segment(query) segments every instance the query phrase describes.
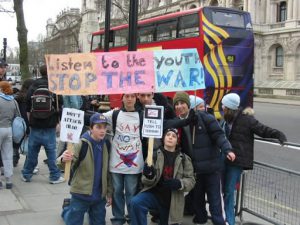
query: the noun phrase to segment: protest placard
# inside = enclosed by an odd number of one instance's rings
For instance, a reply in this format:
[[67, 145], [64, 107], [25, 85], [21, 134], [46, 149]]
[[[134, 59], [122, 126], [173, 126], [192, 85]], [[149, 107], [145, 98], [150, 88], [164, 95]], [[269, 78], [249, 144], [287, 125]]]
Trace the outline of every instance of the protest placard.
[[97, 72], [99, 89], [99, 93], [104, 94], [129, 93], [137, 93], [142, 90], [145, 92], [154, 92], [154, 71], [153, 52], [149, 51], [144, 52], [113, 52], [108, 54], [106, 53], [96, 53], [97, 63]]
[[145, 107], [143, 124], [142, 131], [142, 136], [145, 137], [161, 138], [162, 137], [163, 129], [163, 124], [164, 108], [163, 106], [147, 105]]
[[197, 49], [178, 49], [174, 50], [162, 50], [154, 51], [155, 81], [155, 92], [160, 92], [183, 91], [191, 90], [204, 89], [205, 88], [204, 77], [204, 71], [198, 54]]
[[66, 142], [74, 143], [78, 143], [80, 139], [80, 134], [81, 134], [84, 123], [84, 111], [79, 110], [71, 108], [64, 108], [62, 114], [61, 125], [60, 136], [60, 140]]
[[47, 65], [47, 69], [49, 86], [49, 90], [57, 94], [64, 95], [85, 95], [98, 94], [98, 82], [96, 74], [96, 58], [94, 54], [88, 53], [73, 53], [75, 54], [47, 55], [45, 56]]

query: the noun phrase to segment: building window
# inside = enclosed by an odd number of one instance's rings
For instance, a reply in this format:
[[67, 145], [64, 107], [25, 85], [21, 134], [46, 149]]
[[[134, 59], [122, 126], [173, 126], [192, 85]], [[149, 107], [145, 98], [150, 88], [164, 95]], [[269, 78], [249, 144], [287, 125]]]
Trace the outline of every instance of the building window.
[[287, 17], [287, 6], [286, 2], [280, 2], [279, 5], [278, 11], [278, 15], [277, 22], [281, 22], [286, 21]]
[[283, 48], [281, 46], [277, 46], [279, 47], [276, 47], [275, 66], [278, 67], [283, 67]]

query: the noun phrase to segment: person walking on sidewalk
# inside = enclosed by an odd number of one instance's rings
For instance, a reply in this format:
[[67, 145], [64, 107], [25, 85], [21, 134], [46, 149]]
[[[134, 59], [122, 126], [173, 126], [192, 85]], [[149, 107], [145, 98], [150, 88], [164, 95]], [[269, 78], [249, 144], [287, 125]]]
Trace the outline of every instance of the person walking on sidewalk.
[[[13, 120], [19, 113], [18, 105], [15, 101], [13, 97], [13, 91], [11, 85], [6, 81], [0, 81], [0, 106], [1, 104], [0, 111], [0, 151], [2, 158], [5, 180], [6, 178], [6, 188], [11, 190], [12, 186], [13, 166], [13, 157], [12, 124]], [[0, 188], [2, 188], [2, 183], [0, 180]]]
[[[71, 187], [70, 191], [72, 196], [69, 205], [63, 208], [62, 217], [67, 225], [82, 225], [84, 220], [84, 215], [87, 211], [89, 215], [89, 225], [105, 225], [106, 210], [105, 207], [111, 204], [112, 188], [110, 174], [108, 170], [109, 154], [110, 148], [105, 139], [108, 121], [105, 116], [99, 113], [96, 113], [90, 117], [90, 131], [88, 131], [82, 135], [80, 143], [75, 145], [73, 154], [70, 154], [69, 151], [65, 151], [59, 159], [58, 157], [58, 165], [63, 168], [64, 163], [68, 161], [72, 161], [72, 167], [74, 173], [70, 183]], [[85, 155], [81, 159], [82, 151], [85, 151]], [[86, 145], [85, 150], [84, 150], [84, 145]], [[74, 167], [78, 167], [75, 170]]]
[[225, 209], [227, 222], [231, 225], [235, 225], [234, 200], [234, 193], [236, 185], [239, 182], [242, 171], [245, 170], [253, 169], [254, 149], [254, 134], [264, 138], [273, 138], [278, 139], [281, 144], [287, 141], [286, 136], [280, 131], [264, 125], [254, 118], [254, 110], [250, 108], [243, 109], [239, 108], [240, 102], [240, 98], [238, 94], [234, 93], [229, 93], [222, 98], [222, 108], [224, 112], [224, 120], [220, 123], [225, 132], [227, 137], [231, 144], [234, 154], [236, 155], [236, 159], [232, 161], [227, 160], [225, 167], [225, 191], [224, 195]]
[[156, 209], [159, 213], [160, 225], [179, 224], [182, 222], [184, 207], [184, 192], [188, 192], [194, 187], [195, 183], [194, 173], [191, 159], [186, 155], [180, 152], [180, 148], [177, 148], [178, 134], [178, 129], [170, 128], [165, 131], [163, 138], [163, 145], [155, 153], [153, 159], [154, 166], [150, 166], [145, 163], [142, 178], [142, 182], [145, 186], [140, 193], [133, 197], [130, 203], [131, 217], [131, 225], [147, 225], [147, 214], [150, 209]]
[[40, 67], [41, 78], [36, 80], [31, 86], [28, 91], [27, 96], [27, 114], [29, 121], [30, 128], [31, 128], [29, 137], [28, 148], [28, 154], [22, 170], [22, 180], [25, 182], [30, 182], [33, 175], [33, 172], [38, 163], [38, 155], [40, 151], [41, 146], [44, 146], [46, 152], [47, 158], [47, 163], [50, 173], [49, 182], [52, 184], [56, 184], [61, 183], [65, 181], [63, 177], [61, 177], [61, 173], [60, 169], [56, 166], [56, 127], [58, 123], [59, 112], [55, 109], [56, 107], [56, 101], [55, 97], [48, 89], [47, 69], [46, 64]]

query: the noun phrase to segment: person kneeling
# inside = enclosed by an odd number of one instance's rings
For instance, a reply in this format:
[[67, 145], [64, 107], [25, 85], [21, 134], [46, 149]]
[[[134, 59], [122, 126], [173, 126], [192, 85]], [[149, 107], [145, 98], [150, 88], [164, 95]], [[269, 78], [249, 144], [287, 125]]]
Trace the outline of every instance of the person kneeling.
[[61, 166], [68, 161], [72, 161], [72, 166], [70, 179], [71, 190], [70, 188], [71, 198], [69, 203], [65, 201], [62, 214], [61, 216], [67, 225], [82, 225], [84, 220], [84, 215], [87, 211], [89, 213], [89, 225], [105, 225], [105, 221], [106, 211], [105, 206], [111, 205], [112, 187], [111, 180], [109, 174], [108, 167], [110, 143], [105, 138], [108, 121], [105, 116], [99, 113], [95, 113], [90, 119], [90, 130], [83, 134], [79, 143], [75, 145], [74, 154], [69, 153], [66, 149], [58, 161]]
[[131, 220], [131, 225], [147, 225], [147, 214], [149, 210], [157, 210], [159, 213], [160, 225], [175, 224], [179, 224], [182, 222], [184, 207], [184, 192], [188, 192], [194, 187], [195, 183], [194, 172], [191, 160], [188, 156], [180, 152], [180, 149], [177, 148], [178, 134], [177, 129], [171, 128], [165, 131], [163, 138], [163, 145], [154, 154], [153, 161], [154, 165], [150, 166], [145, 163], [142, 178], [142, 182], [144, 187], [140, 193], [133, 197], [130, 203], [130, 208], [132, 217]]

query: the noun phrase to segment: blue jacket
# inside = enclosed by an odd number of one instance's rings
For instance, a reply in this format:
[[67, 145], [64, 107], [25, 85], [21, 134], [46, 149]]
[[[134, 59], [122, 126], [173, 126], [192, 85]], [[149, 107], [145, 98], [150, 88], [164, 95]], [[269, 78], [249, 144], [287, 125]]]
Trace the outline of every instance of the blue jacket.
[[227, 139], [223, 130], [220, 126], [217, 120], [212, 115], [207, 113], [208, 112], [196, 111], [197, 121], [196, 125], [190, 125], [189, 129], [183, 129], [184, 135], [186, 136], [190, 135], [192, 138], [186, 138], [182, 140], [192, 141], [193, 131], [195, 126], [195, 133], [194, 144], [192, 144], [192, 149], [188, 148], [184, 148], [184, 146], [190, 146], [190, 143], [182, 143], [182, 151], [183, 151], [192, 158], [195, 173], [199, 174], [208, 173], [212, 173], [221, 169], [223, 164], [221, 154], [222, 151], [225, 155], [230, 151], [232, 151], [231, 145]]

